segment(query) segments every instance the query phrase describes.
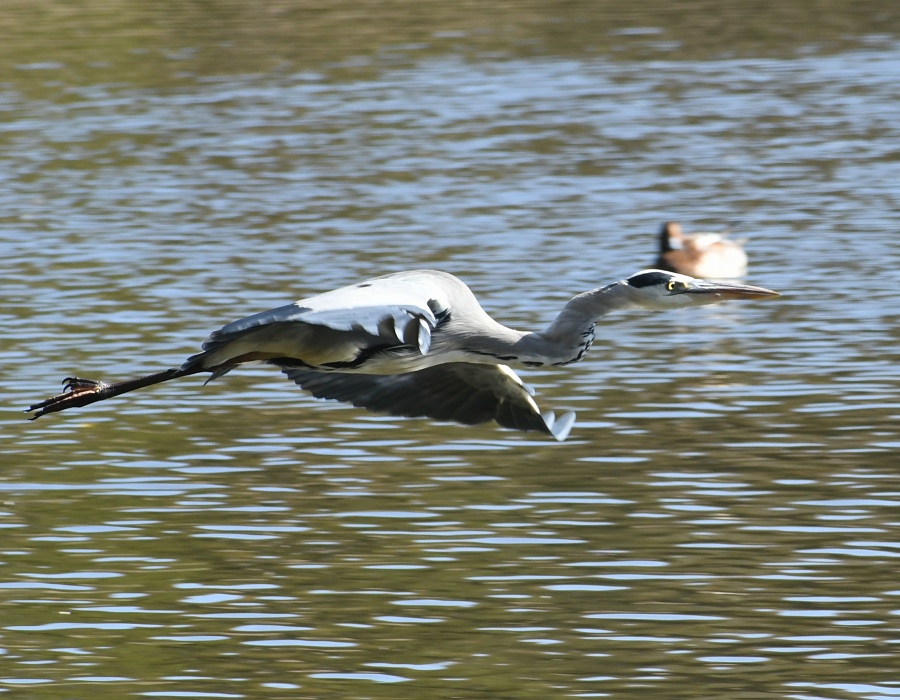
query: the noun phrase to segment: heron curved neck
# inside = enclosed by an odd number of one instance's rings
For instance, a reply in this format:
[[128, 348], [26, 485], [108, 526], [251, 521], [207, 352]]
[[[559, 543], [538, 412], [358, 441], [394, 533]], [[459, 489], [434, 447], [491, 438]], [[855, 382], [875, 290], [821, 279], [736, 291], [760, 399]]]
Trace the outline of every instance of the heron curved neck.
[[547, 365], [564, 365], [581, 359], [590, 347], [594, 337], [594, 325], [598, 319], [613, 311], [640, 305], [636, 289], [622, 281], [577, 295], [568, 302], [558, 316], [545, 330], [537, 332], [522, 332], [503, 326], [486, 315], [483, 321], [487, 326], [474, 331], [469, 327], [460, 342], [465, 348], [462, 361], [477, 362], [493, 362], [498, 360], [511, 365], [523, 367]]
[[518, 343], [524, 352], [520, 356], [524, 362], [527, 355], [534, 356], [536, 362], [547, 364], [564, 364], [579, 360], [589, 348], [594, 336], [594, 326], [597, 320], [614, 311], [639, 305], [633, 290], [626, 282], [618, 282], [580, 294], [571, 299], [552, 323], [543, 331], [528, 334]]

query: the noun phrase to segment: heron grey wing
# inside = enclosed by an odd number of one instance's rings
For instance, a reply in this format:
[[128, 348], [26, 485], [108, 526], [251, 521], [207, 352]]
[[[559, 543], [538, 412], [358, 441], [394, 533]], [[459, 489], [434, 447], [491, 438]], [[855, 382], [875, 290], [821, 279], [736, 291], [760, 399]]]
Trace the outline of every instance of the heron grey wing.
[[451, 298], [463, 284], [450, 275], [433, 271], [411, 271], [378, 278], [325, 293], [239, 319], [212, 333], [202, 346], [202, 352], [188, 358], [181, 367], [212, 371], [211, 379], [220, 376], [242, 362], [280, 357], [290, 358], [308, 366], [346, 366], [361, 362], [370, 350], [404, 346], [416, 349], [423, 356], [431, 349], [432, 331], [450, 314]]
[[204, 344], [204, 349], [259, 327], [282, 323], [299, 322], [345, 332], [361, 330], [372, 336], [415, 346], [424, 354], [429, 350], [431, 338], [431, 331], [439, 321], [427, 306], [423, 309], [415, 306], [403, 305], [359, 306], [355, 308], [317, 310], [302, 306], [298, 302], [248, 316], [235, 321], [214, 332]]
[[424, 417], [474, 425], [494, 419], [502, 426], [525, 431], [536, 430], [564, 441], [574, 421], [574, 414], [568, 413], [556, 421], [553, 412], [541, 414], [528, 389], [517, 375], [506, 366], [463, 363], [447, 363], [400, 375], [373, 375], [318, 372], [296, 367], [282, 366], [282, 372], [315, 397], [344, 401], [369, 410], [410, 417]]
[[431, 343], [431, 331], [450, 313], [452, 296], [462, 284], [452, 276], [435, 271], [418, 270], [387, 275], [335, 290], [296, 302], [305, 309], [298, 320], [340, 331], [362, 330], [374, 336], [385, 338], [394, 337], [401, 343], [416, 347], [423, 356], [429, 351]]
[[446, 283], [445, 275], [428, 271], [415, 271], [406, 273], [390, 275], [334, 290], [231, 322], [212, 334], [203, 346], [204, 350], [220, 345], [253, 329], [273, 324], [298, 322], [342, 332], [364, 332], [374, 337], [415, 347], [424, 355], [429, 351], [431, 342], [431, 331], [451, 312], [450, 289]]

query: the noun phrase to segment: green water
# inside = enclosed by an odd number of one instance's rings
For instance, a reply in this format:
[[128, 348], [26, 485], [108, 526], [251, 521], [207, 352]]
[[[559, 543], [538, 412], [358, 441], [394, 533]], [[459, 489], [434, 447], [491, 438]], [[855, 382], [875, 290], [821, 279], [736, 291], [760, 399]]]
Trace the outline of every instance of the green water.
[[[24, 697], [550, 698], [587, 697], [878, 699], [897, 696], [898, 586], [898, 299], [897, 12], [885, 3], [788, 5], [753, 9], [733, 3], [578, 3], [304, 4], [10, 3], [0, 21], [0, 390], [0, 529], [0, 690]], [[570, 440], [560, 445], [488, 425], [467, 427], [385, 417], [310, 399], [272, 369], [247, 367], [206, 386], [195, 376], [29, 424], [20, 409], [55, 392], [64, 376], [124, 377], [177, 365], [214, 330], [230, 320], [371, 275], [418, 267], [445, 268], [466, 280], [497, 319], [521, 328], [544, 326], [571, 295], [650, 265], [658, 226], [667, 219], [747, 238], [751, 281], [784, 292], [778, 301], [608, 318], [584, 363], [528, 376], [542, 407], [579, 412]]]

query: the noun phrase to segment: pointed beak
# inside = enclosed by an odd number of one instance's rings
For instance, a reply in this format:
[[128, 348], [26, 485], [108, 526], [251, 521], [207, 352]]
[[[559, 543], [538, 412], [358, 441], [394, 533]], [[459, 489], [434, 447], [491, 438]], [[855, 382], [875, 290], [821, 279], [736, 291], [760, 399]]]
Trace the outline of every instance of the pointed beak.
[[686, 288], [679, 293], [708, 297], [714, 297], [718, 300], [764, 299], [781, 296], [779, 293], [765, 288], [749, 285], [714, 282], [703, 280], [695, 280]]

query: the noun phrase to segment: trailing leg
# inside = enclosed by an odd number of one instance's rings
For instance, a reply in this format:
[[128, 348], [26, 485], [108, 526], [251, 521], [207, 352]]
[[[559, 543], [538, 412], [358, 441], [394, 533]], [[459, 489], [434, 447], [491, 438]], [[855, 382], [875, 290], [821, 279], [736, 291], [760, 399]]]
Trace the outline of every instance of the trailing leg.
[[103, 381], [73, 377], [66, 378], [63, 383], [64, 392], [39, 403], [29, 406], [26, 412], [35, 412], [29, 419], [34, 420], [46, 414], [84, 406], [148, 386], [160, 383], [183, 376], [198, 373], [199, 369], [172, 368], [168, 370], [132, 379], [109, 383]]

